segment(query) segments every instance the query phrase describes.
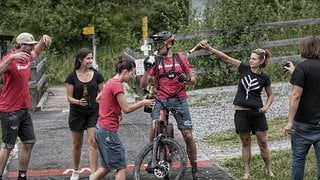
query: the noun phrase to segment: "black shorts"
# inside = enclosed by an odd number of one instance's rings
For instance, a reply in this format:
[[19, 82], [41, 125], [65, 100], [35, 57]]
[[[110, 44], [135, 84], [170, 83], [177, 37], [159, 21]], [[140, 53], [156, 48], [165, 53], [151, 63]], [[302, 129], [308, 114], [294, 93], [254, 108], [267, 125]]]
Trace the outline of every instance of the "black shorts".
[[259, 113], [258, 111], [252, 110], [236, 110], [235, 112], [234, 119], [236, 131], [239, 135], [240, 132], [252, 132], [254, 135], [256, 131], [266, 131], [268, 130], [268, 126], [265, 114], [263, 113]]
[[87, 129], [87, 128], [91, 128], [95, 127], [95, 126], [97, 122], [98, 117], [98, 113], [82, 114], [69, 113], [69, 122], [68, 120], [69, 127], [71, 131], [83, 131]]
[[33, 124], [32, 120], [28, 111], [28, 109], [22, 109], [17, 111], [11, 112], [0, 112], [1, 125], [2, 129], [2, 147], [8, 149], [13, 149], [17, 139], [17, 137], [19, 137], [23, 144], [34, 144], [36, 141]]

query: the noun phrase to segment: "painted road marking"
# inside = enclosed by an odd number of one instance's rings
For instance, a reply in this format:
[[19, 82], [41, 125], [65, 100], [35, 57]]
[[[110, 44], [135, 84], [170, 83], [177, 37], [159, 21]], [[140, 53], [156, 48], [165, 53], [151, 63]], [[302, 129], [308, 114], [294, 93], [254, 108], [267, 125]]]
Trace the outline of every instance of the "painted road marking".
[[[27, 173], [27, 177], [41, 177], [56, 176], [72, 174], [73, 170], [74, 169], [43, 169], [41, 170], [28, 170]], [[197, 161], [198, 168], [204, 168], [213, 167], [214, 165], [207, 161]], [[18, 171], [8, 172], [8, 178], [13, 178], [18, 177]], [[79, 171], [83, 171], [80, 173], [86, 174], [90, 174], [90, 169], [88, 168], [83, 168]], [[133, 171], [134, 167], [133, 163], [132, 165], [127, 165], [126, 170], [127, 171]], [[177, 162], [173, 164], [174, 168], [178, 166]], [[188, 165], [189, 168], [191, 166], [189, 162]]]

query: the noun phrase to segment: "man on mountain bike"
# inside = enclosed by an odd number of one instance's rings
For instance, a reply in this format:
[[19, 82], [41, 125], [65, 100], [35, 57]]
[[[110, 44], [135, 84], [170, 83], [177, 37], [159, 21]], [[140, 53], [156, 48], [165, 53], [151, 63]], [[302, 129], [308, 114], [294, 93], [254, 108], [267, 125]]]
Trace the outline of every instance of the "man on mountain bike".
[[[174, 42], [174, 35], [168, 31], [162, 31], [150, 37], [153, 39], [155, 47], [158, 52], [155, 58], [155, 61], [150, 68], [145, 61], [145, 71], [140, 80], [140, 84], [141, 88], [145, 88], [149, 83], [152, 78], [154, 78], [154, 83], [157, 91], [155, 95], [164, 103], [168, 106], [176, 109], [179, 113], [174, 114], [178, 127], [181, 132], [186, 144], [187, 152], [192, 168], [192, 173], [193, 179], [197, 179], [197, 162], [196, 164], [197, 150], [196, 145], [192, 133], [192, 123], [188, 105], [187, 103], [186, 84], [196, 84], [196, 77], [192, 72], [187, 58], [182, 54], [173, 53], [172, 50]], [[156, 102], [151, 113], [152, 121], [159, 119], [160, 103]], [[150, 141], [152, 141], [154, 132], [154, 122], [152, 122], [150, 134]]]

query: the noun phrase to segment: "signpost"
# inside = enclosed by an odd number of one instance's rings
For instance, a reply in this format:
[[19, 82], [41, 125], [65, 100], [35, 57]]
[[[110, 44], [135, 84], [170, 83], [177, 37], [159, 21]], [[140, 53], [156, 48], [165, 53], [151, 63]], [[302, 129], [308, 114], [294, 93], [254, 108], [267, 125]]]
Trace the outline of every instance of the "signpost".
[[[142, 18], [142, 26], [143, 40], [143, 44], [140, 49], [144, 52], [144, 57], [147, 57], [149, 54], [150, 49], [151, 51], [151, 47], [152, 46], [148, 45], [148, 23], [147, 18], [146, 16]], [[138, 76], [143, 75], [144, 71], [144, 68], [143, 63], [144, 59], [137, 59], [135, 60], [136, 66], [136, 75]]]
[[151, 50], [151, 46], [149, 45], [148, 44], [148, 21], [146, 16], [142, 18], [142, 25], [143, 41], [143, 46], [142, 44], [141, 49], [144, 53], [144, 55], [145, 57], [149, 55], [149, 51]]
[[92, 64], [95, 69], [98, 69], [98, 66], [96, 62], [96, 43], [95, 34], [95, 30], [94, 26], [90, 26], [86, 27], [83, 27], [82, 29], [82, 33], [85, 35], [92, 35], [92, 39], [93, 53], [93, 64]]

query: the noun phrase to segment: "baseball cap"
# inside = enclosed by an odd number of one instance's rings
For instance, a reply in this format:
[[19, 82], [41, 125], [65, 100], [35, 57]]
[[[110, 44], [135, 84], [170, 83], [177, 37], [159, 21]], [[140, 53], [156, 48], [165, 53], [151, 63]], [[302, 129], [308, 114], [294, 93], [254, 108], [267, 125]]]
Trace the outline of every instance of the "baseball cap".
[[37, 44], [37, 41], [35, 41], [34, 36], [31, 34], [26, 32], [22, 32], [24, 33], [19, 34], [16, 39], [17, 44]]

